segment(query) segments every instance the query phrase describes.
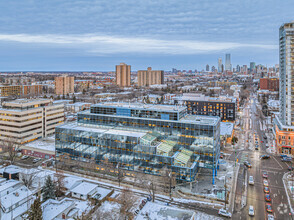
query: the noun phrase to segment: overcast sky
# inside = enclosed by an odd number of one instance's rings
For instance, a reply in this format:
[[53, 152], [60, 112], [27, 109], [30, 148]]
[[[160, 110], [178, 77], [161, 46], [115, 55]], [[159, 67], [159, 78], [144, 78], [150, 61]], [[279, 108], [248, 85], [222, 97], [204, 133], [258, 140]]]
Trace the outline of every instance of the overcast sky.
[[225, 58], [225, 53], [231, 53], [231, 57], [233, 66], [247, 64], [251, 61], [270, 66], [278, 63], [278, 41], [279, 27], [284, 23], [294, 20], [294, 0], [187, 0], [183, 1], [175, 0], [44, 0], [12, 0], [14, 1], [0, 1], [0, 71], [35, 71], [39, 70], [66, 71], [103, 71], [114, 70], [117, 63], [124, 62], [132, 66], [132, 70], [145, 69], [150, 66], [154, 69], [170, 70], [171, 68], [199, 70], [204, 69], [206, 64], [217, 66], [217, 61], [219, 57]]

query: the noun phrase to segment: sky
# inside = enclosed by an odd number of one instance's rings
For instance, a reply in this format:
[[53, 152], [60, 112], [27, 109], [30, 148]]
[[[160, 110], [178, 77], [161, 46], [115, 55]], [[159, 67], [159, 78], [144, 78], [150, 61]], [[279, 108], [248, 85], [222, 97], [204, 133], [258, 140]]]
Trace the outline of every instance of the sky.
[[278, 63], [278, 43], [279, 27], [284, 23], [294, 21], [294, 0], [194, 0], [86, 0], [14, 0], [12, 1], [0, 1], [0, 71], [114, 71], [116, 65], [122, 62], [129, 64], [133, 70], [145, 69], [150, 66], [154, 69], [167, 70], [174, 68], [185, 70], [204, 70], [206, 64], [217, 66], [217, 60], [220, 56], [224, 61], [226, 53], [230, 53], [233, 67], [237, 65], [249, 65], [249, 62], [271, 66]]

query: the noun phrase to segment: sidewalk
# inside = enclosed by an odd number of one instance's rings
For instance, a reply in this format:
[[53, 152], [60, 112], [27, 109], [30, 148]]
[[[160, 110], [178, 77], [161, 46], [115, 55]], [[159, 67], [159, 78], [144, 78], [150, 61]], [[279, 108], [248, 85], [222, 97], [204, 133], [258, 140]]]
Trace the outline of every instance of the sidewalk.
[[284, 174], [283, 178], [283, 182], [287, 197], [290, 210], [290, 212], [292, 213], [292, 217], [294, 213], [293, 207], [294, 201], [293, 202], [294, 194], [294, 176], [291, 175], [291, 172], [288, 172]]

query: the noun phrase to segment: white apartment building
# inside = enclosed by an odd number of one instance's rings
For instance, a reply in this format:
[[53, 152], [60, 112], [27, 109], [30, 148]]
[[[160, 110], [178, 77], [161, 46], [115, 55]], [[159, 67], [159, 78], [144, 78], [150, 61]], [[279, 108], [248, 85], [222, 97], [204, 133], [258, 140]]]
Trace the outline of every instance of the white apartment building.
[[0, 109], [0, 140], [12, 140], [18, 143], [23, 144], [37, 139], [46, 137], [55, 133], [55, 127], [60, 124], [64, 123], [64, 104], [56, 103], [49, 99], [18, 99], [11, 101], [2, 103], [2, 107]]

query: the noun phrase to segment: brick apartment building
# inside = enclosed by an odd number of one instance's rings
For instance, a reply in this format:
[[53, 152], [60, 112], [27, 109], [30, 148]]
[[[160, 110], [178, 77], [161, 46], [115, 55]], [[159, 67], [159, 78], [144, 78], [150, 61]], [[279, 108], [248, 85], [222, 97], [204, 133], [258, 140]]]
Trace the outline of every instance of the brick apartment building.
[[261, 78], [260, 81], [260, 89], [262, 90], [279, 91], [279, 79], [277, 78]]

